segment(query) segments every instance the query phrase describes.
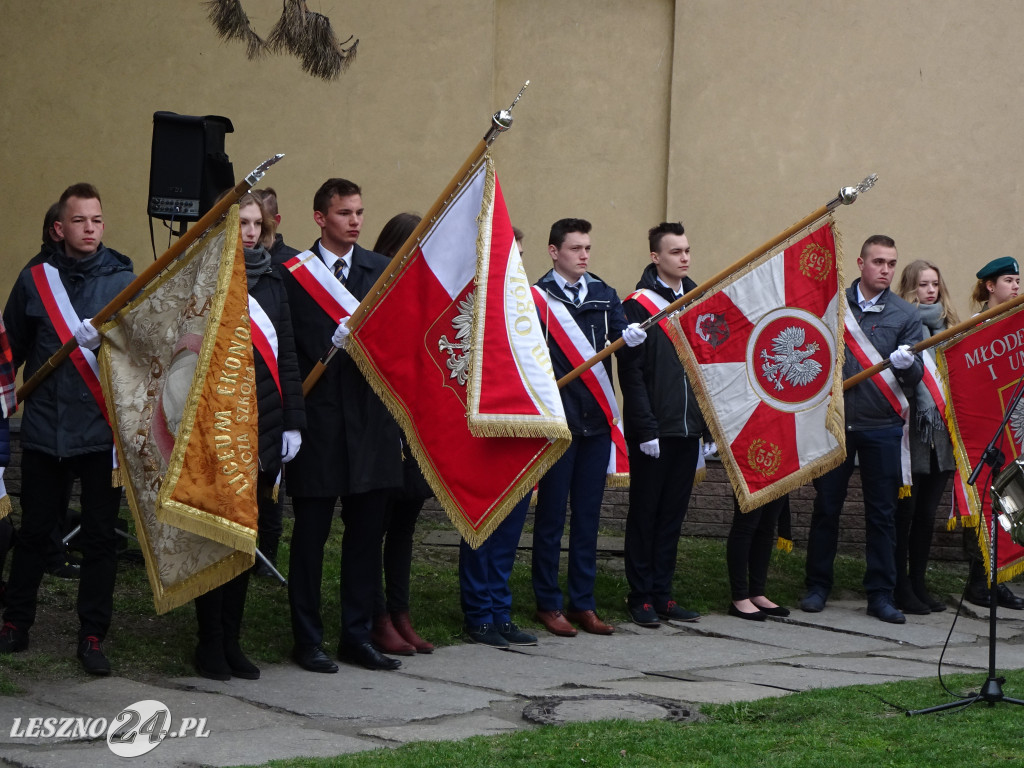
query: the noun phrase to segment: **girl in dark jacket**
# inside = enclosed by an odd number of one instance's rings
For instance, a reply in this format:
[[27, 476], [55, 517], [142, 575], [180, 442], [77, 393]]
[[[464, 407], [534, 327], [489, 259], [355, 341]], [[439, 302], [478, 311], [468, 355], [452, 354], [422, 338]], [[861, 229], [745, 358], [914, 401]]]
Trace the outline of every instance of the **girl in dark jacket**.
[[[259, 348], [255, 348], [257, 404], [259, 417], [259, 471], [257, 489], [261, 535], [266, 521], [279, 511], [276, 500], [283, 464], [293, 459], [301, 445], [301, 429], [305, 427], [303, 399], [286, 292], [277, 267], [272, 267], [270, 254], [260, 243], [265, 216], [258, 198], [248, 192], [238, 201], [240, 234], [244, 250], [252, 325], [269, 324], [267, 337], [276, 335], [276, 359], [265, 359]], [[226, 680], [233, 676], [245, 679], [259, 679], [260, 671], [242, 652], [239, 641], [249, 574], [245, 572], [223, 585], [195, 599], [199, 641], [195, 655], [195, 668], [200, 675], [209, 679]]]

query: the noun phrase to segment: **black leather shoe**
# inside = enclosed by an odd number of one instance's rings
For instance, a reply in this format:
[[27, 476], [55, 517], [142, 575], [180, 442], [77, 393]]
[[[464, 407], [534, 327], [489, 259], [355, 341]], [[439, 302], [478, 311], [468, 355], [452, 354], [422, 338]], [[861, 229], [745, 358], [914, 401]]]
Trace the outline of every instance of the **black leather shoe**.
[[322, 673], [337, 673], [339, 668], [317, 644], [312, 646], [297, 646], [293, 649], [292, 658], [299, 666], [308, 671]]
[[997, 585], [997, 602], [1000, 607], [1016, 610], [1024, 610], [1024, 600], [1016, 595], [1004, 584]]
[[344, 643], [340, 644], [338, 650], [338, 657], [340, 661], [350, 664], [358, 665], [371, 670], [395, 670], [401, 666], [401, 661], [384, 655], [377, 651], [370, 642], [353, 645]]

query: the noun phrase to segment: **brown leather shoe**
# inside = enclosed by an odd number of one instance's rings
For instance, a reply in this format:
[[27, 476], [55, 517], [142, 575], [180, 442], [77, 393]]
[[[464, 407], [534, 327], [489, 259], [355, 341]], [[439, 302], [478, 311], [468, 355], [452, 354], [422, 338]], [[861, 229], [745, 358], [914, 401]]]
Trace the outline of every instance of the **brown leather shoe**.
[[372, 646], [381, 653], [395, 655], [412, 656], [416, 654], [416, 648], [401, 637], [394, 627], [388, 613], [374, 617], [371, 633]]
[[569, 637], [573, 637], [577, 635], [577, 631], [569, 622], [560, 610], [546, 611], [537, 610], [536, 617], [544, 626], [551, 633], [558, 636]]
[[604, 622], [599, 618], [594, 610], [585, 610], [583, 611], [571, 611], [567, 612], [566, 617], [571, 622], [579, 625], [587, 633], [602, 635], [612, 635], [616, 629], [612, 626]]

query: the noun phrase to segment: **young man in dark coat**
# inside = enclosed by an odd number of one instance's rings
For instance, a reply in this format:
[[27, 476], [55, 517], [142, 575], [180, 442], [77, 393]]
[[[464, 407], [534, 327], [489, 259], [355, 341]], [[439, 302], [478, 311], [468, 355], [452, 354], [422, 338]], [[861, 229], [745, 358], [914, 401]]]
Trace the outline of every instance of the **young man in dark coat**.
[[[631, 473], [625, 544], [625, 568], [630, 590], [626, 603], [632, 620], [640, 626], [659, 627], [659, 619], [696, 622], [700, 614], [680, 607], [673, 597], [673, 581], [681, 526], [685, 518], [696, 471], [701, 436], [706, 432], [706, 425], [671, 338], [661, 327], [649, 329], [647, 343], [619, 351], [619, 378], [623, 396], [623, 420]], [[697, 286], [687, 275], [690, 264], [690, 246], [681, 223], [663, 223], [649, 230], [650, 262], [637, 285], [638, 290], [624, 301], [625, 316], [630, 323], [643, 323], [663, 307]]]
[[[611, 634], [615, 629], [597, 616], [594, 592], [598, 527], [612, 444], [611, 412], [599, 402], [581, 376], [559, 390], [573, 440], [567, 451], [539, 482], [532, 551], [532, 578], [539, 620], [553, 635], [576, 636], [575, 624], [591, 634]], [[629, 329], [616, 290], [588, 271], [591, 250], [590, 221], [568, 217], [555, 222], [550, 229], [548, 250], [554, 265], [535, 285], [542, 292], [549, 311], [539, 310], [557, 380], [575, 368], [566, 353], [588, 358], [622, 335], [631, 347], [643, 342], [647, 335], [637, 326]], [[571, 511], [567, 582], [569, 596], [568, 611], [563, 615], [563, 599], [558, 577], [561, 542], [568, 504]], [[559, 317], [571, 318], [565, 343], [573, 348], [564, 351], [559, 343], [562, 333], [552, 334], [552, 324], [560, 324]], [[610, 382], [611, 358], [607, 358], [603, 365]]]
[[[863, 583], [868, 599], [867, 614], [889, 623], [905, 624], [905, 616], [893, 604], [897, 570], [895, 563], [895, 516], [902, 479], [900, 454], [905, 422], [881, 389], [887, 385], [880, 373], [844, 392], [847, 457], [843, 464], [813, 481], [816, 493], [808, 538], [806, 577], [807, 594], [799, 603], [804, 612], [822, 612], [833, 586], [833, 567], [838, 545], [839, 521], [855, 462], [859, 464], [862, 480], [865, 521], [865, 549], [866, 567]], [[923, 339], [918, 310], [890, 291], [898, 257], [894, 240], [886, 235], [874, 235], [866, 240], [857, 261], [861, 276], [846, 290], [847, 311], [863, 335], [863, 344], [872, 347], [882, 359], [889, 359], [894, 378], [902, 388], [912, 391], [923, 376], [923, 360], [910, 349]], [[848, 339], [843, 369], [844, 380], [864, 370], [849, 348], [853, 342]]]
[[[320, 590], [324, 548], [339, 499], [344, 529], [341, 557], [341, 637], [337, 654], [341, 660], [373, 669], [396, 669], [401, 663], [378, 652], [371, 643], [374, 596], [381, 576], [381, 546], [390, 494], [403, 486], [400, 428], [342, 347], [344, 331], [295, 277], [294, 261], [286, 263], [286, 282], [300, 373], [303, 380], [332, 343], [340, 349], [305, 399], [307, 427], [303, 434], [302, 449], [288, 467], [285, 486], [292, 501], [295, 519], [290, 556], [289, 592], [294, 640], [293, 659], [306, 670], [333, 673], [338, 668], [322, 649], [323, 625], [320, 613]], [[349, 180], [334, 178], [324, 183], [314, 197], [314, 218], [322, 234], [310, 251], [330, 269], [356, 301], [363, 299], [389, 262], [386, 258], [357, 245], [363, 222], [362, 190]]]
[[[111, 485], [113, 462], [113, 434], [102, 409], [98, 378], [87, 381], [88, 360], [99, 346], [101, 336], [88, 320], [133, 280], [131, 260], [103, 245], [104, 220], [99, 194], [91, 184], [76, 184], [66, 189], [59, 200], [60, 212], [54, 228], [63, 243], [26, 267], [18, 277], [3, 314], [16, 367], [25, 364], [24, 376], [29, 379], [72, 334], [79, 346], [82, 368], [68, 360], [44, 380], [26, 401], [22, 425], [22, 523], [12, 562], [3, 627], [0, 631], [0, 654], [21, 651], [28, 647], [28, 632], [35, 620], [37, 595], [48, 554], [52, 551], [52, 530], [66, 510], [66, 486], [77, 476], [81, 482], [81, 531], [76, 539], [83, 556], [77, 602], [80, 623], [77, 654], [87, 673], [107, 676], [111, 668], [100, 646], [111, 623], [116, 572], [116, 525], [122, 490]], [[63, 314], [43, 295], [69, 300], [68, 314]]]

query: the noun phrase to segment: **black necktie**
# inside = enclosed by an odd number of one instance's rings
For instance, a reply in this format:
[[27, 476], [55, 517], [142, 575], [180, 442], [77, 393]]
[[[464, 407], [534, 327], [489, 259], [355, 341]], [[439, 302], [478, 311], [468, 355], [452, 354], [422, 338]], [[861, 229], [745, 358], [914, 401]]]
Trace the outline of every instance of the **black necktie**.
[[347, 281], [347, 277], [345, 271], [346, 264], [344, 259], [340, 258], [334, 263], [333, 270], [334, 274], [341, 284], [345, 285]]
[[574, 306], [579, 307], [581, 303], [579, 296], [580, 288], [578, 285], [570, 285], [566, 284], [566, 293], [574, 305]]

